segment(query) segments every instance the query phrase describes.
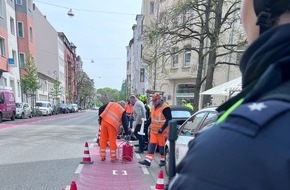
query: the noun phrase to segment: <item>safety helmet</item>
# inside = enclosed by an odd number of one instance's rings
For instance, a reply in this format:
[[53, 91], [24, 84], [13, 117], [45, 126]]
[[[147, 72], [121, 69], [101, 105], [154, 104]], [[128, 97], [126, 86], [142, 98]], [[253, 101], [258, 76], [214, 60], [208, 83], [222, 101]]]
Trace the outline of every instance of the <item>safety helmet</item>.
[[186, 103], [186, 99], [185, 101], [183, 98], [182, 103]]
[[257, 23], [260, 27], [260, 34], [262, 33], [273, 26], [275, 23], [277, 17], [278, 17], [290, 9], [290, 1], [288, 0], [254, 0], [254, 6], [255, 12], [258, 18]]
[[142, 100], [142, 102], [147, 100], [147, 96], [145, 95], [140, 95], [139, 98], [141, 102]]

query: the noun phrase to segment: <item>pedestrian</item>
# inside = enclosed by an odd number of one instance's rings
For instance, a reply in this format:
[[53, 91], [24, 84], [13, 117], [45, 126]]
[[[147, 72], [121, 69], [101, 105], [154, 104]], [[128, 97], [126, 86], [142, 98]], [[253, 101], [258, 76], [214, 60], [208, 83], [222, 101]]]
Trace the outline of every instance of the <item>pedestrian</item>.
[[101, 127], [100, 148], [100, 153], [101, 159], [103, 162], [106, 158], [106, 151], [107, 141], [109, 141], [110, 145], [110, 152], [111, 160], [113, 163], [116, 159], [116, 151], [117, 147], [116, 143], [117, 135], [119, 128], [122, 125], [125, 131], [126, 139], [129, 139], [128, 122], [127, 123], [126, 113], [124, 108], [125, 106], [125, 102], [123, 101], [118, 102], [108, 102], [110, 103], [104, 105], [99, 108], [99, 118]]
[[171, 109], [162, 99], [160, 95], [161, 94], [154, 94], [152, 98], [153, 103], [153, 107], [151, 113], [150, 137], [150, 141], [148, 147], [148, 152], [145, 158], [145, 160], [141, 161], [139, 161], [139, 164], [147, 166], [150, 166], [153, 159], [156, 148], [156, 146], [159, 146], [160, 159], [159, 166], [165, 166], [165, 157], [164, 148], [166, 140], [168, 133], [168, 125], [170, 120], [172, 120]]
[[244, 53], [240, 63], [240, 67], [242, 74], [242, 91], [237, 95], [216, 109], [222, 113], [215, 126], [201, 133], [190, 143], [188, 152], [177, 168], [177, 174], [169, 186], [170, 190], [209, 190], [216, 189], [220, 190], [237, 189], [260, 190], [282, 190], [290, 189], [290, 181], [289, 164], [290, 156], [289, 152], [290, 142], [289, 134], [290, 112], [290, 18], [290, 0], [242, 0], [242, 21], [248, 41], [250, 45]]
[[146, 120], [144, 126], [144, 132], [145, 134], [143, 140], [144, 138], [144, 150], [148, 150], [149, 136], [149, 128], [151, 121], [150, 117], [151, 111], [151, 109], [147, 102], [147, 96], [145, 95], [140, 95], [139, 100], [140, 98], [140, 100], [144, 105], [146, 112]]
[[190, 100], [187, 100], [187, 103], [184, 105], [192, 110], [194, 110], [194, 108], [191, 103]]
[[143, 132], [144, 131], [140, 131], [142, 122], [142, 118], [145, 119], [146, 119], [146, 112], [144, 104], [133, 95], [131, 95], [130, 98], [130, 102], [133, 106], [134, 105], [133, 117], [134, 119], [134, 134], [138, 140], [139, 142], [139, 149], [134, 152], [139, 153], [143, 153], [144, 149], [144, 139], [143, 135], [140, 135], [139, 132]]
[[133, 106], [130, 102], [130, 100], [127, 100], [125, 107], [125, 108], [127, 119], [129, 123], [130, 129], [133, 129], [133, 118], [134, 104]]

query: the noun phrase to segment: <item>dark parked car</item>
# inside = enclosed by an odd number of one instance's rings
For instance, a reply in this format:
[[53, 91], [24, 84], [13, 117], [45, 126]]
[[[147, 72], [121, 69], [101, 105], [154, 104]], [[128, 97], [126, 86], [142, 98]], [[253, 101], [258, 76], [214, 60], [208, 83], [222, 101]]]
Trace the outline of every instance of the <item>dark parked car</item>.
[[171, 105], [170, 108], [171, 106], [172, 119], [173, 121], [177, 121], [178, 126], [180, 125], [190, 117], [191, 117], [191, 116], [194, 112], [193, 110], [185, 106], [175, 105]]
[[72, 105], [73, 104], [68, 104], [67, 106], [69, 114], [70, 113], [74, 113], [75, 111], [75, 110]]
[[53, 105], [52, 108], [52, 115], [56, 115], [60, 113], [60, 107], [56, 105]]
[[67, 104], [62, 103], [60, 104], [59, 105], [59, 109], [60, 113], [65, 113], [63, 114], [69, 113], [69, 111], [67, 105]]

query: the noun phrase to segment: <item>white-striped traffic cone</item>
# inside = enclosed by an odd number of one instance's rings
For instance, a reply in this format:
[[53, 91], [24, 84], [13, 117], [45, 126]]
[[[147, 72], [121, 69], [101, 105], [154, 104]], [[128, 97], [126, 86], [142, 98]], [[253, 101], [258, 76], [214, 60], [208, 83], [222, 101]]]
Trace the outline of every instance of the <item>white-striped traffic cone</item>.
[[160, 170], [159, 175], [158, 173], [158, 178], [156, 183], [155, 190], [164, 190], [164, 177], [163, 170]]
[[89, 149], [88, 144], [86, 141], [85, 146], [84, 152], [83, 161], [79, 162], [82, 164], [93, 164], [93, 161], [91, 161]]

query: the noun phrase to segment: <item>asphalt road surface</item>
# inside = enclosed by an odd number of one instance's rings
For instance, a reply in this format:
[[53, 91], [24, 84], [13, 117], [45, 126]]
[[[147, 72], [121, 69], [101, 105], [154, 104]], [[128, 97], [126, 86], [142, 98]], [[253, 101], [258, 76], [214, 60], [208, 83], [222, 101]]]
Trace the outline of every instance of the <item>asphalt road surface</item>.
[[[98, 148], [93, 140], [98, 132], [97, 111], [93, 110], [82, 111], [82, 112], [67, 114], [61, 114], [54, 116], [37, 117], [30, 119], [18, 119], [14, 121], [5, 121], [0, 124], [0, 190], [52, 190], [69, 189], [72, 180], [80, 181], [80, 177], [87, 171], [89, 166], [79, 165], [83, 158], [84, 148], [85, 141], [89, 143], [90, 147], [94, 147], [94, 152], [91, 154], [96, 154]], [[154, 189], [157, 177], [160, 170], [157, 164], [159, 155], [157, 155], [150, 168], [140, 167], [137, 162], [143, 159], [145, 155], [134, 154], [134, 162], [131, 163], [132, 168], [137, 171], [140, 178], [144, 178], [146, 182], [143, 189]], [[97, 154], [94, 158], [98, 160]], [[91, 189], [98, 189], [98, 186]], [[101, 176], [105, 178], [111, 176]], [[79, 190], [84, 190], [87, 188], [83, 188]]]

